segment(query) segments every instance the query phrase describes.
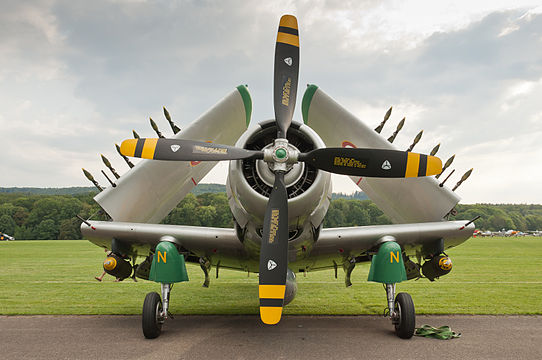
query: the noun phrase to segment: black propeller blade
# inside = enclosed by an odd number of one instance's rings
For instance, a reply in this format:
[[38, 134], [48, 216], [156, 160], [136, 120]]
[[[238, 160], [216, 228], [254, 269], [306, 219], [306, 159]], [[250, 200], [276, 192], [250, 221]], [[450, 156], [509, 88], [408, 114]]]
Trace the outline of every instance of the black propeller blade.
[[262, 322], [269, 324], [277, 324], [281, 319], [288, 265], [288, 216], [287, 193], [284, 181], [288, 151], [288, 143], [286, 139], [286, 135], [291, 123], [295, 107], [299, 72], [299, 37], [297, 19], [290, 15], [285, 15], [280, 18], [275, 51], [274, 80], [274, 106], [277, 129], [277, 139], [275, 140], [274, 161], [271, 166], [275, 174], [275, 182], [269, 200], [264, 221], [263, 235], [260, 251], [259, 283], [260, 315]]
[[369, 177], [396, 178], [426, 176], [439, 174], [442, 170], [442, 163], [439, 158], [422, 154], [394, 150], [380, 149], [350, 148], [320, 148], [312, 151], [308, 153], [300, 154], [299, 160], [310, 164], [319, 169], [330, 172], [339, 174]]
[[287, 258], [288, 248], [288, 213], [287, 194], [283, 172], [277, 172], [275, 175], [275, 182], [269, 200], [265, 215], [263, 227], [263, 234], [260, 252], [259, 281], [260, 315], [263, 322], [267, 324], [275, 324], [280, 321], [284, 299], [288, 260]]
[[157, 160], [184, 161], [210, 161], [233, 160], [247, 159], [252, 158], [259, 159], [263, 158], [263, 152], [248, 150], [231, 146], [204, 142], [180, 139], [152, 138], [143, 138], [139, 139], [134, 139], [124, 140], [121, 145], [120, 150], [122, 155]]
[[274, 76], [274, 106], [275, 114], [278, 130], [277, 138], [286, 138], [287, 131], [291, 123], [295, 107], [298, 81], [299, 67], [299, 37], [297, 20], [294, 16], [288, 15], [284, 15], [280, 20], [276, 43], [275, 53]]

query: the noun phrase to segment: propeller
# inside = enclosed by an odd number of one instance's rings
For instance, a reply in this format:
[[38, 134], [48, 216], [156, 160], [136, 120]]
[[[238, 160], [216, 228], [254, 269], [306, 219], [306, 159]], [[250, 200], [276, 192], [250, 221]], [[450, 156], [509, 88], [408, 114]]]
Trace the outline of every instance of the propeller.
[[270, 194], [264, 218], [262, 240], [260, 250], [259, 285], [260, 317], [265, 324], [275, 324], [280, 321], [284, 301], [288, 263], [288, 197], [284, 177], [289, 169], [289, 165], [302, 161], [322, 170], [334, 173], [367, 177], [402, 178], [434, 175], [442, 172], [442, 163], [439, 158], [410, 152], [382, 149], [348, 148], [322, 148], [302, 153], [289, 146], [286, 135], [292, 121], [296, 99], [299, 69], [299, 38], [297, 20], [293, 15], [285, 15], [280, 19], [275, 50], [274, 85], [274, 106], [277, 135], [272, 146], [259, 151], [242, 149], [237, 147], [183, 139], [150, 138], [130, 139], [122, 142], [120, 149], [122, 155], [157, 160], [182, 161], [209, 161], [255, 159], [263, 159], [275, 175], [274, 185]]

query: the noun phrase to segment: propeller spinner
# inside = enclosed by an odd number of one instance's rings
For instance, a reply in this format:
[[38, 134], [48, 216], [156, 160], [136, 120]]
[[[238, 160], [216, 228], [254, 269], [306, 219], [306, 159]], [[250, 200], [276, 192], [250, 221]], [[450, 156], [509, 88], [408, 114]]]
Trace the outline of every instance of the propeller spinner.
[[289, 148], [286, 135], [291, 123], [295, 106], [298, 82], [299, 66], [299, 37], [297, 19], [291, 15], [283, 15], [279, 24], [275, 52], [274, 83], [274, 107], [277, 130], [276, 138], [272, 146], [261, 151], [248, 150], [231, 146], [181, 139], [132, 139], [123, 141], [120, 150], [122, 155], [157, 160], [184, 161], [209, 161], [255, 159], [263, 159], [274, 173], [275, 177], [264, 218], [263, 233], [260, 251], [259, 280], [260, 317], [265, 324], [275, 324], [280, 321], [284, 302], [288, 264], [288, 199], [284, 176], [288, 169], [288, 165], [301, 161], [309, 163], [318, 169], [334, 173], [367, 177], [399, 178], [425, 176], [440, 174], [442, 170], [442, 161], [437, 157], [402, 151], [378, 149], [348, 148], [323, 148], [304, 153]]

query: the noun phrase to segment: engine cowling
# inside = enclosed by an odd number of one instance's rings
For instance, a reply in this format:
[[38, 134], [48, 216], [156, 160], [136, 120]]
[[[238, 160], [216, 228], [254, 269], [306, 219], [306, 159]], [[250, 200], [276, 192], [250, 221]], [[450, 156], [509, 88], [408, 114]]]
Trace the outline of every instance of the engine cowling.
[[[262, 226], [265, 211], [274, 180], [274, 175], [263, 160], [241, 160], [230, 162], [227, 190], [228, 198], [236, 223], [244, 230], [249, 222], [258, 228]], [[331, 190], [331, 178], [329, 173], [320, 171], [313, 167], [301, 162], [290, 166], [285, 176], [288, 196], [288, 214], [291, 233], [301, 228], [308, 218], [317, 228], [321, 223], [329, 205]], [[237, 147], [253, 150], [260, 150], [272, 145], [276, 135], [276, 127], [273, 119], [259, 124], [245, 132], [237, 142]], [[307, 126], [299, 123], [292, 123], [287, 136], [290, 148], [305, 152], [326, 146], [317, 134]]]

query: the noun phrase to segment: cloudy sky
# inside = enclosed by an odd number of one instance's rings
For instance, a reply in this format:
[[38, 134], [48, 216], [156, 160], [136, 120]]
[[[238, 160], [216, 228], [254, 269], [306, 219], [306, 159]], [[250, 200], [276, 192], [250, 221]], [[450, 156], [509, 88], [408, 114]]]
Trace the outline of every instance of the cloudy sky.
[[[534, 1], [276, 1], [272, 2], [240, 1], [0, 1], [0, 125], [2, 144], [0, 186], [64, 187], [89, 185], [80, 170], [85, 166], [102, 184], [100, 153], [104, 153], [121, 173], [128, 169], [112, 145], [130, 137], [132, 128], [144, 136], [154, 136], [147, 119], [153, 117], [165, 134], [170, 131], [160, 109], [165, 105], [181, 129], [239, 84], [248, 84], [253, 100], [253, 122], [272, 118], [272, 77], [275, 35], [281, 14], [296, 14], [300, 27], [301, 50], [300, 101], [306, 83], [316, 84], [345, 107], [371, 125], [377, 125], [391, 104], [394, 108], [391, 119], [382, 132], [387, 137], [404, 115], [408, 120], [396, 143], [406, 149], [419, 130], [424, 129], [424, 136], [414, 150], [427, 153], [438, 143], [442, 143], [438, 155], [444, 160], [456, 153], [450, 185], [455, 184], [464, 172], [473, 167], [472, 177], [457, 190], [464, 203], [542, 203], [542, 8]], [[336, 176], [335, 191], [348, 192], [356, 190], [348, 178]], [[206, 178], [206, 182], [225, 182], [225, 167], [218, 167]], [[294, 119], [302, 120], [298, 105]]]

